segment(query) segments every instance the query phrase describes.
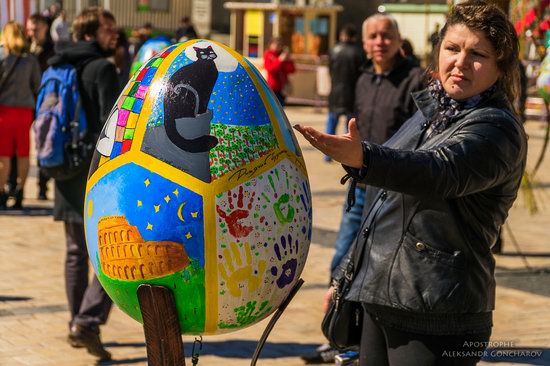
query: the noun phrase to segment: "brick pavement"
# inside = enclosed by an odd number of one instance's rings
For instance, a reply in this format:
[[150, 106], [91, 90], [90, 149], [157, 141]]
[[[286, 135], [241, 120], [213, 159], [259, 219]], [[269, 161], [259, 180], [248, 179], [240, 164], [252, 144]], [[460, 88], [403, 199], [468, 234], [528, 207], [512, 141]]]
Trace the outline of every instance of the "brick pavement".
[[[84, 351], [72, 348], [65, 342], [68, 316], [64, 291], [63, 275], [64, 243], [61, 224], [53, 222], [50, 216], [4, 216], [0, 217], [0, 242], [2, 253], [0, 257], [0, 365], [93, 365], [95, 360]], [[548, 241], [550, 220], [549, 204], [550, 200], [550, 160], [541, 169], [535, 192], [543, 211], [534, 217], [528, 214], [521, 195], [510, 216], [509, 225], [522, 251], [530, 255], [539, 253], [547, 256], [528, 256], [526, 260], [530, 267], [541, 270], [539, 275], [524, 270], [525, 264], [512, 243], [509, 234], [505, 233], [505, 255], [497, 257], [498, 272], [497, 307], [492, 341], [502, 341], [505, 346], [550, 349], [550, 318], [547, 314], [550, 307], [550, 273], [542, 271], [550, 268], [550, 245]], [[342, 172], [338, 164], [322, 162], [322, 155], [310, 147], [300, 138], [312, 185], [315, 230], [308, 260], [303, 276], [306, 282], [273, 331], [258, 363], [263, 366], [280, 365], [297, 366], [303, 364], [298, 356], [313, 349], [323, 340], [319, 331], [319, 324], [322, 317], [320, 306], [328, 277], [327, 269], [333, 252], [332, 245], [339, 223], [345, 190], [338, 182]], [[103, 329], [103, 340], [115, 358], [110, 364], [146, 365], [146, 355], [142, 326], [115, 308], [107, 325]], [[248, 365], [256, 342], [265, 325], [265, 321], [244, 330], [222, 336], [206, 337], [199, 365]], [[287, 112], [292, 123], [298, 122], [324, 129], [325, 113], [307, 107], [290, 107]], [[499, 360], [499, 365], [535, 364], [550, 365], [550, 351], [545, 351], [541, 359], [500, 360], [495, 353], [493, 358], [480, 364], [487, 366]], [[530, 145], [530, 164], [540, 150], [543, 131], [540, 123], [529, 123]], [[51, 202], [41, 203], [32, 199], [36, 196], [35, 178], [31, 177], [27, 184], [25, 205], [49, 209]], [[185, 336], [186, 355], [190, 356], [193, 337]]]

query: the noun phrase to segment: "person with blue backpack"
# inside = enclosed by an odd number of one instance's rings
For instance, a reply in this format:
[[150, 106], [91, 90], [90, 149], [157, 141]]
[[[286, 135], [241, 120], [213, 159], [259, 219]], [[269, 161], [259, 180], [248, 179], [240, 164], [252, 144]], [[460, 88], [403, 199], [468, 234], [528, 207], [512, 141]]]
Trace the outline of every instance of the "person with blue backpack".
[[[103, 360], [111, 359], [111, 354], [101, 344], [99, 326], [105, 324], [112, 305], [111, 301], [95, 276], [90, 284], [88, 277], [88, 256], [85, 239], [83, 219], [85, 190], [92, 153], [103, 126], [120, 92], [115, 65], [106, 58], [112, 56], [116, 47], [118, 35], [115, 19], [111, 13], [100, 8], [94, 7], [84, 10], [73, 22], [73, 37], [76, 43], [72, 46], [58, 52], [48, 62], [51, 67], [43, 76], [42, 87], [37, 108], [37, 121], [35, 125], [35, 132], [41, 128], [45, 130], [52, 126], [68, 124], [64, 134], [56, 134], [58, 141], [54, 142], [45, 138], [48, 134], [38, 135], [36, 143], [44, 148], [38, 151], [40, 165], [52, 175], [55, 181], [54, 220], [64, 221], [67, 248], [65, 266], [66, 289], [70, 313], [68, 342], [74, 347], [85, 347], [89, 353]], [[48, 102], [63, 108], [68, 112], [61, 116], [56, 116]], [[47, 155], [47, 145], [51, 147], [52, 154]]]

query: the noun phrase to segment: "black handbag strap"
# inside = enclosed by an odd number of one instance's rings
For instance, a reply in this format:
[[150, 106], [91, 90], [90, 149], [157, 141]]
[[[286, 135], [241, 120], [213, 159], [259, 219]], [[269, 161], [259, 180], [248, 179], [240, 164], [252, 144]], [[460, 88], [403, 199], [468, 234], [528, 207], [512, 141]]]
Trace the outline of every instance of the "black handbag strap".
[[[355, 275], [354, 270], [358, 268], [361, 262], [368, 237], [370, 228], [377, 215], [378, 212], [387, 195], [387, 191], [383, 190], [377, 197], [373, 206], [369, 209], [369, 213], [364, 223], [361, 227], [360, 233], [357, 235], [352, 254], [352, 260], [350, 260], [346, 269], [345, 278], [351, 283]], [[420, 202], [416, 202], [410, 211], [410, 214], [407, 219], [404, 228], [404, 232], [408, 229], [418, 209]], [[364, 239], [360, 237], [364, 235]]]
[[[0, 91], [2, 90], [9, 77], [12, 73], [15, 68], [19, 62], [22, 56], [20, 55], [18, 55], [15, 61], [11, 66], [5, 73], [4, 71], [0, 80]], [[5, 61], [7, 59], [6, 57]]]
[[350, 260], [347, 265], [344, 275], [345, 279], [351, 282], [355, 276], [355, 269], [359, 268], [364, 252], [366, 245], [368, 232], [377, 215], [378, 211], [384, 202], [388, 191], [382, 190], [378, 195], [366, 216], [365, 221], [361, 226], [361, 230], [357, 235], [353, 247]]

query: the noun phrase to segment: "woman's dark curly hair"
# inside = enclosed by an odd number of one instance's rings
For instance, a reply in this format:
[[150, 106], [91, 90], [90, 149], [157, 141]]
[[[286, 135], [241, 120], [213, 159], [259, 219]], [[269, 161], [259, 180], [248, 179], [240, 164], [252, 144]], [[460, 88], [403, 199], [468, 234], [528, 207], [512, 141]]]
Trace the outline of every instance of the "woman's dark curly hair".
[[497, 65], [501, 74], [497, 82], [498, 88], [503, 91], [512, 104], [515, 100], [519, 91], [519, 79], [518, 38], [513, 25], [508, 19], [507, 15], [495, 5], [486, 2], [481, 0], [471, 0], [455, 5], [452, 9], [447, 19], [445, 26], [441, 29], [438, 42], [432, 53], [432, 62], [428, 69], [428, 76], [433, 79], [438, 74], [438, 62], [441, 44], [449, 27], [456, 25], [464, 25], [471, 30], [482, 32], [491, 44], [496, 52], [497, 58]]

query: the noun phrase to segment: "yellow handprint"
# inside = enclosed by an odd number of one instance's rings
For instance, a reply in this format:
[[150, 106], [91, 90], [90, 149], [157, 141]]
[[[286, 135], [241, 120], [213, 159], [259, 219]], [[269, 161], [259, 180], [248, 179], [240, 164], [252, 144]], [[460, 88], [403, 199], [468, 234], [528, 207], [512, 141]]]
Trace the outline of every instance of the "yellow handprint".
[[230, 293], [236, 297], [240, 297], [242, 293], [240, 283], [248, 283], [249, 294], [255, 292], [259, 287], [265, 273], [266, 263], [263, 259], [258, 262], [258, 271], [253, 270], [250, 244], [247, 242], [244, 243], [244, 248], [246, 263], [243, 265], [240, 251], [238, 246], [235, 242], [231, 242], [228, 248], [223, 249], [223, 256], [225, 260], [225, 267], [223, 263], [219, 263], [219, 271], [222, 277], [226, 282]]

